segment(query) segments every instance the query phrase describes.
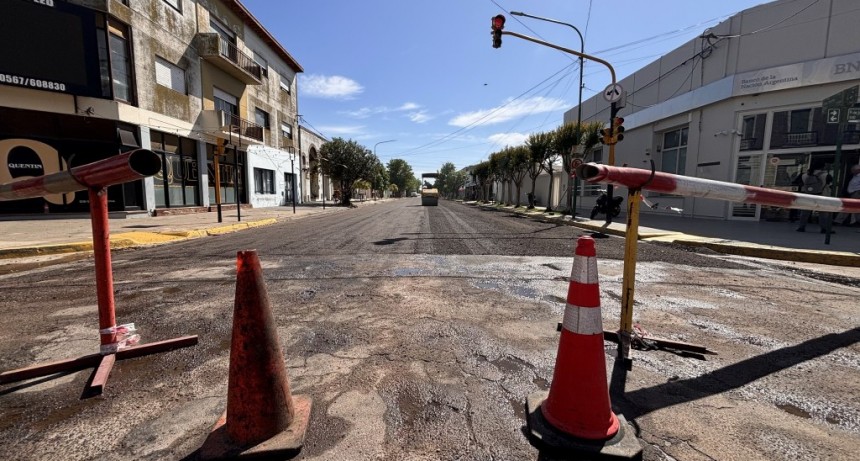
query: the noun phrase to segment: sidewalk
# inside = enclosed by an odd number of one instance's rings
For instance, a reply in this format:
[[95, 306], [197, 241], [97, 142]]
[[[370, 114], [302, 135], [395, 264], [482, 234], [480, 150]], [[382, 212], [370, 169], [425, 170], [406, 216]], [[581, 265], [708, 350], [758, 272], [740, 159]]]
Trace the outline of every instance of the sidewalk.
[[[266, 208], [241, 208], [241, 222], [235, 208], [222, 210], [222, 223], [217, 221], [217, 211], [150, 217], [144, 214], [140, 217], [110, 217], [109, 222], [112, 249], [167, 243], [173, 241], [227, 233], [304, 217], [313, 214], [346, 211], [344, 207], [332, 207], [330, 201], [325, 208], [316, 203], [296, 206], [294, 215], [292, 206], [285, 206]], [[89, 214], [69, 214], [0, 216], [0, 259], [4, 259], [92, 251], [92, 227]], [[358, 207], [380, 202], [354, 202]]]
[[[662, 214], [641, 214], [639, 236], [642, 240], [708, 248], [719, 253], [836, 266], [860, 267], [860, 227], [835, 227], [829, 246], [824, 243], [825, 235], [819, 233], [817, 225], [809, 225], [805, 233], [795, 232], [796, 225], [788, 222], [744, 221], [731, 221], [715, 219], [694, 219]], [[240, 222], [235, 209], [225, 210], [219, 224], [215, 212], [135, 218], [110, 218], [111, 248], [123, 248], [161, 243], [226, 233], [303, 217], [317, 213], [346, 211], [346, 208], [327, 206], [324, 210], [319, 203], [297, 206], [294, 215], [292, 206], [266, 208], [242, 209]], [[0, 216], [0, 259], [92, 251], [92, 229], [88, 213], [72, 215], [48, 215]], [[556, 222], [613, 235], [625, 236], [626, 220], [623, 215], [607, 227], [603, 221], [588, 220], [579, 215], [576, 220], [553, 213], [483, 204], [547, 221]], [[367, 206], [387, 201], [386, 200], [354, 202], [357, 206]]]
[[[830, 237], [830, 244], [825, 244], [825, 235], [820, 233], [817, 225], [809, 224], [805, 233], [796, 232], [797, 223], [758, 221], [736, 221], [700, 218], [695, 219], [666, 214], [640, 214], [639, 239], [645, 241], [666, 242], [695, 247], [705, 247], [720, 253], [778, 260], [839, 266], [860, 267], [860, 228], [835, 226]], [[626, 218], [623, 214], [607, 227], [604, 220], [590, 220], [583, 217], [587, 210], [579, 210], [576, 220], [553, 213], [499, 206], [498, 208], [527, 215], [539, 219], [568, 224], [592, 231], [621, 236], [626, 235]]]

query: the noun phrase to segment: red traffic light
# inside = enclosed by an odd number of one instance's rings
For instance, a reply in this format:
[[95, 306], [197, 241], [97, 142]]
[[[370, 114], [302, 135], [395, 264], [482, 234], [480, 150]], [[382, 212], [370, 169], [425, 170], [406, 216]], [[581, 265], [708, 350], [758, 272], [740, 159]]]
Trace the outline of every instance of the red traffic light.
[[500, 31], [504, 29], [504, 26], [506, 19], [503, 15], [499, 14], [491, 19], [491, 22], [492, 30], [496, 31]]
[[619, 126], [623, 124], [624, 122], [624, 118], [620, 117], [615, 117], [613, 120], [613, 126]]

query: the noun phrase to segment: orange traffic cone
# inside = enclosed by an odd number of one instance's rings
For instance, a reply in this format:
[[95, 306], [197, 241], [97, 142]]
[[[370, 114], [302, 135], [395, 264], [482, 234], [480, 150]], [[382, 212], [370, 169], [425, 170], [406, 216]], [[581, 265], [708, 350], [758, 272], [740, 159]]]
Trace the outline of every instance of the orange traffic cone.
[[529, 396], [526, 403], [528, 429], [530, 441], [538, 447], [579, 455], [586, 455], [595, 459], [641, 459], [642, 449], [623, 417], [612, 413], [607, 382], [595, 243], [593, 238], [584, 235], [578, 239], [570, 281], [554, 373], [549, 393], [543, 392]]
[[200, 451], [201, 459], [214, 459], [268, 456], [284, 458], [298, 454], [303, 445], [312, 403], [310, 397], [305, 395], [291, 395], [283, 357], [262, 275], [260, 263], [255, 250], [237, 252], [237, 279], [229, 369], [227, 409], [215, 426]]

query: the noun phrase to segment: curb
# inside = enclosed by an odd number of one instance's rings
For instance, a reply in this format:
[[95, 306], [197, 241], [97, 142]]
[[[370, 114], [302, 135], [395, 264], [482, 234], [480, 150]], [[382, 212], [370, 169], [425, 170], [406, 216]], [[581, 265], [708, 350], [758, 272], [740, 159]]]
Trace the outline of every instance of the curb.
[[[675, 231], [639, 232], [639, 240], [657, 243], [671, 243], [696, 248], [706, 248], [719, 253], [733, 255], [785, 261], [798, 262], [850, 267], [860, 267], [860, 253], [838, 252], [788, 248], [764, 245], [698, 236]], [[622, 229], [580, 222], [561, 216], [547, 216], [542, 212], [522, 210], [512, 207], [462, 202], [468, 205], [520, 214], [539, 221], [564, 224], [594, 232], [622, 237], [626, 237], [626, 229]]]
[[[162, 244], [208, 236], [221, 235], [247, 229], [275, 224], [279, 221], [275, 218], [268, 218], [263, 220], [239, 223], [226, 226], [180, 231], [142, 232], [137, 231], [114, 234], [110, 238], [110, 246], [111, 250]], [[93, 245], [91, 241], [37, 246], [18, 248], [0, 249], [0, 259], [9, 259], [93, 251]]]

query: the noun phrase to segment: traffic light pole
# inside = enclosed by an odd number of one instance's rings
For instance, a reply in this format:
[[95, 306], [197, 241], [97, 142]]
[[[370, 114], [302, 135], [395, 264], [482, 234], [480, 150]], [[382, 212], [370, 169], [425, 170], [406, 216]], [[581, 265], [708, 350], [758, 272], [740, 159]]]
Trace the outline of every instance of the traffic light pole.
[[[612, 87], [616, 85], [616, 75], [614, 69], [610, 63], [602, 59], [580, 52], [579, 52], [528, 36], [514, 32], [500, 31], [500, 35], [510, 35], [528, 41], [539, 44], [571, 54], [581, 58], [586, 59], [602, 64], [607, 67], [611, 75]], [[607, 187], [607, 194], [608, 196], [606, 214], [606, 221], [607, 225], [612, 222], [611, 211], [611, 206], [614, 189], [610, 183]], [[609, 166], [615, 166], [615, 147], [613, 142], [609, 147]], [[610, 128], [618, 110], [614, 101], [611, 105], [610, 118]]]
[[[613, 135], [613, 139], [609, 146], [609, 152], [608, 161], [610, 166], [615, 166], [615, 147], [616, 143], [613, 123], [618, 111], [617, 104], [616, 102], [612, 102], [610, 108], [610, 117], [609, 121], [610, 125], [610, 130], [613, 130], [612, 137]], [[612, 206], [614, 191], [614, 186], [611, 184], [607, 184], [607, 197], [605, 213], [606, 219], [605, 221], [607, 226], [612, 223]]]

